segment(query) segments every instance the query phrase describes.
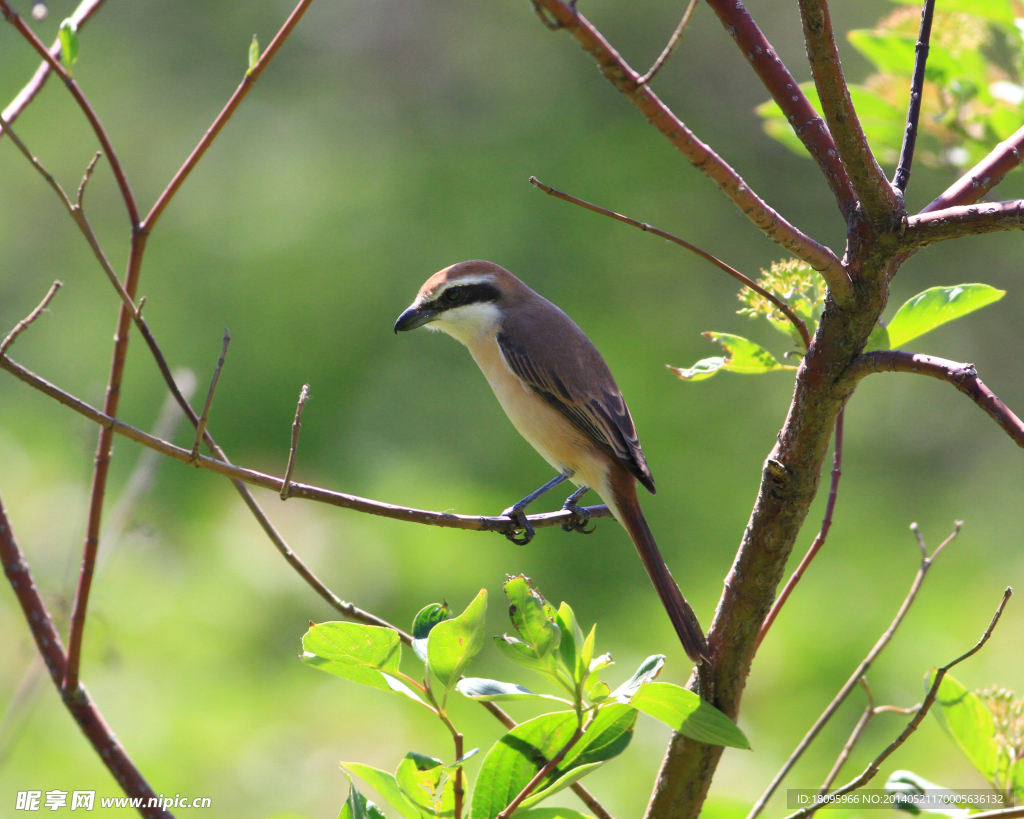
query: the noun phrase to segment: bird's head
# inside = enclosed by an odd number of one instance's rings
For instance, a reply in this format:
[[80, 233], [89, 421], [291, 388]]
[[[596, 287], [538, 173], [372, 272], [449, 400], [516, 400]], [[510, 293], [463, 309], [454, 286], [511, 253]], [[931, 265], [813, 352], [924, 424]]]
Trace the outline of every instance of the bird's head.
[[401, 314], [394, 327], [396, 333], [423, 326], [448, 333], [463, 343], [467, 343], [492, 329], [500, 320], [502, 311], [524, 285], [508, 271], [496, 264], [480, 260], [459, 262], [436, 273], [424, 283], [410, 307]]

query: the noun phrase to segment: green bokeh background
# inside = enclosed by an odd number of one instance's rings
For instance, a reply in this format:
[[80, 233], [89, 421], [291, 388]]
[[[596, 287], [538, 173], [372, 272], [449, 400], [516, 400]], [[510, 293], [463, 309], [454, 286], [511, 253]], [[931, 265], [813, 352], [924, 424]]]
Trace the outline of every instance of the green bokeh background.
[[[700, 331], [740, 332], [783, 352], [781, 336], [736, 314], [735, 282], [670, 244], [547, 197], [526, 184], [529, 176], [680, 234], [751, 274], [783, 255], [613, 89], [569, 36], [543, 29], [526, 0], [318, 0], [162, 218], [149, 243], [140, 287], [149, 321], [173, 366], [193, 370], [204, 394], [226, 325], [234, 337], [209, 425], [235, 462], [283, 473], [296, 396], [310, 382], [297, 478], [402, 505], [493, 515], [551, 476], [546, 464], [513, 431], [467, 353], [450, 339], [420, 332], [395, 338], [391, 325], [429, 273], [460, 259], [487, 258], [503, 264], [571, 314], [604, 353], [629, 401], [660, 491], [643, 504], [673, 573], [707, 626], [755, 497], [762, 463], [784, 418], [792, 386], [786, 372], [684, 384], [664, 369], [716, 354]], [[283, 562], [225, 480], [168, 460], [101, 557], [86, 634], [83, 681], [157, 793], [212, 797], [214, 817], [335, 817], [347, 789], [337, 761], [350, 758], [391, 770], [408, 750], [450, 757], [446, 729], [403, 700], [317, 673], [295, 659], [307, 622], [337, 618]], [[921, 699], [923, 674], [975, 643], [1005, 587], [1024, 579], [1021, 453], [988, 418], [946, 384], [885, 374], [863, 384], [849, 406], [843, 480], [831, 538], [756, 657], [739, 720], [755, 750], [725, 752], [708, 816], [751, 803], [893, 616], [917, 569], [918, 551], [907, 525], [916, 520], [933, 546], [962, 518], [964, 532], [937, 563], [904, 626], [869, 676], [878, 702], [908, 706]], [[340, 596], [406, 627], [421, 605], [444, 599], [460, 610], [482, 586], [491, 592], [490, 631], [504, 631], [503, 575], [525, 571], [553, 601], [568, 600], [618, 662], [606, 677], [615, 684], [652, 652], [670, 656], [662, 679], [683, 683], [690, 670], [623, 531], [606, 521], [588, 538], [547, 528], [526, 548], [492, 535], [420, 527], [258, 492], [290, 544]], [[265, 46], [291, 7], [281, 0], [110, 3], [83, 30], [76, 76], [105, 123], [143, 208], [147, 210], [239, 82], [253, 31]], [[0, 140], [0, 328], [26, 315], [56, 277], [66, 283], [49, 312], [16, 344], [13, 357], [87, 401], [102, 404], [117, 298], [53, 194], [7, 140]], [[97, 428], [8, 376], [0, 373], [0, 491], [43, 593], [64, 624], [77, 573]], [[817, 168], [766, 137], [752, 109], [767, 96], [710, 10], [701, 6], [678, 52], [656, 82], [657, 91], [774, 206], [807, 232], [841, 250], [842, 222]], [[10, 815], [19, 789], [120, 792], [43, 677], [33, 686], [34, 648], [13, 594], [0, 589], [0, 709], [17, 699], [0, 734], [0, 815]], [[892, 308], [928, 286], [982, 281], [1010, 291], [1000, 303], [914, 343], [911, 349], [972, 362], [1010, 407], [1023, 408], [1020, 234], [996, 234], [930, 248], [908, 262], [892, 285]], [[53, 80], [16, 127], [64, 186], [74, 189], [96, 146], [70, 96]], [[638, 67], [656, 57], [684, 4], [649, 0], [581, 0], [581, 7]], [[669, 733], [643, 716], [630, 751], [587, 781], [617, 817], [641, 815]], [[1024, 688], [1021, 606], [1014, 600], [990, 646], [956, 672], [967, 685]], [[906, 768], [954, 788], [984, 785], [930, 720], [882, 770]], [[108, 165], [102, 160], [85, 198], [89, 215], [117, 268], [124, 268], [128, 225]], [[136, 337], [129, 354], [121, 417], [149, 429], [166, 397], [158, 372]], [[750, 8], [799, 81], [809, 79], [795, 3], [761, 0]], [[791, 787], [817, 787], [862, 708], [855, 694], [790, 778]], [[9, 25], [0, 29], [0, 102], [7, 104], [38, 63]], [[502, 727], [472, 702], [452, 708], [470, 747], [490, 747]], [[903, 718], [878, 717], [851, 762], [851, 775], [898, 733]], [[116, 439], [107, 510], [119, 500], [142, 450]], [[916, 167], [907, 198], [917, 210], [954, 180], [950, 174]], [[869, 26], [892, 6], [871, 1], [834, 8], [838, 30]], [[532, 683], [488, 647], [473, 673]], [[58, 0], [38, 30], [48, 43], [73, 4]], [[796, 546], [802, 554], [818, 528], [822, 496]], [[869, 67], [844, 47], [848, 77], [862, 80]], [[998, 199], [1022, 196], [1022, 174], [1003, 182]]]

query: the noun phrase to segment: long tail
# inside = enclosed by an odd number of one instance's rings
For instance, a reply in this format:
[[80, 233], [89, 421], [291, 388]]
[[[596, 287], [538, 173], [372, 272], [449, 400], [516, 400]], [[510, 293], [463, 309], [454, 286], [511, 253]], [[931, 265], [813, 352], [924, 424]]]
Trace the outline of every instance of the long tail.
[[640, 507], [634, 477], [623, 469], [620, 474], [610, 475], [611, 493], [615, 502], [611, 507], [614, 514], [630, 536], [688, 657], [698, 665], [705, 661], [710, 662], [710, 652], [702, 630], [692, 609], [683, 596], [662, 557]]

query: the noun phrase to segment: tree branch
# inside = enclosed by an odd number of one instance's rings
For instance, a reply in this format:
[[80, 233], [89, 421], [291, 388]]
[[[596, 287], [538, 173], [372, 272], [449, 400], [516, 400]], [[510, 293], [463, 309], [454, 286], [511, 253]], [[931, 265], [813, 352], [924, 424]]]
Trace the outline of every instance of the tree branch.
[[848, 273], [834, 253], [793, 226], [751, 190], [739, 174], [701, 140], [645, 85], [638, 84], [640, 77], [611, 46], [589, 21], [563, 0], [536, 0], [539, 8], [546, 9], [560, 26], [568, 30], [588, 53], [592, 55], [611, 84], [629, 98], [654, 126], [658, 128], [696, 168], [706, 174], [747, 217], [765, 234], [820, 272], [837, 300], [841, 302], [849, 299], [852, 287]]
[[[79, 685], [74, 691], [64, 691], [63, 686], [67, 662], [60, 636], [36, 585], [27, 561], [16, 540], [4, 507], [0, 498], [0, 558], [6, 575], [19, 602], [40, 654], [45, 662], [51, 677], [67, 708], [108, 769], [128, 796], [142, 798], [147, 805], [151, 797], [156, 802], [157, 797], [101, 715], [84, 687]], [[170, 813], [158, 807], [145, 807], [138, 810], [148, 819], [174, 819]]]
[[992, 232], [1024, 229], [1024, 200], [1008, 201], [957, 206], [932, 211], [909, 217], [904, 240], [914, 246], [921, 247], [941, 241]]
[[3, 357], [20, 334], [32, 324], [47, 307], [50, 302], [63, 283], [58, 280], [53, 283], [47, 293], [37, 307], [24, 319], [18, 322], [15, 326], [0, 343], [0, 357]]
[[689, 0], [688, 4], [680, 21], [663, 50], [649, 70], [637, 80], [638, 84], [643, 85], [650, 83], [665, 64], [678, 44], [694, 12], [699, 0]]
[[915, 57], [904, 137], [893, 184], [898, 190], [905, 192], [908, 184], [916, 143], [929, 47], [935, 0], [924, 0], [918, 39], [915, 48]]
[[676, 244], [706, 260], [767, 299], [787, 317], [803, 340], [805, 349], [810, 346], [811, 339], [806, 325], [786, 303], [742, 273], [709, 253], [674, 235], [658, 228], [588, 202], [544, 184], [532, 175], [529, 180], [535, 187], [552, 196], [640, 229]]
[[843, 73], [826, 0], [800, 0], [799, 4], [808, 56], [813, 76], [828, 127], [843, 165], [846, 169], [864, 216], [871, 225], [882, 228], [889, 227], [899, 223], [903, 210], [900, 198], [893, 189], [873, 154], [853, 105]]
[[582, 726], [577, 728], [566, 744], [545, 764], [540, 768], [536, 774], [498, 815], [495, 819], [508, 819], [519, 806], [537, 787], [547, 777], [553, 772], [569, 750], [574, 746], [583, 735]]
[[989, 154], [919, 213], [924, 214], [957, 206], [972, 204], [997, 185], [1007, 174], [1021, 163], [1021, 151], [1024, 146], [1024, 126], [1003, 142], [998, 144]]
[[822, 171], [845, 219], [850, 224], [857, 210], [857, 195], [827, 125], [818, 114], [740, 0], [707, 0], [752, 67], [760, 80], [784, 113], [787, 120]]
[[955, 526], [953, 533], [929, 557], [923, 547], [921, 563], [908, 593], [890, 625], [804, 737], [748, 814], [747, 819], [755, 819], [761, 812], [782, 781], [867, 672], [875, 660], [891, 640], [917, 595], [934, 560], [943, 549], [959, 533], [959, 526]]
[[[506, 533], [514, 531], [518, 524], [509, 517], [471, 516], [429, 511], [393, 505], [298, 482], [291, 482], [290, 497], [299, 497], [365, 513], [404, 521], [449, 528]], [[192, 463], [191, 451], [160, 439], [106, 414], [64, 391], [4, 355], [0, 360], [0, 367], [35, 388], [104, 428], [185, 463]], [[194, 465], [242, 482], [266, 488], [279, 493], [284, 485], [283, 479], [206, 456], [200, 455]], [[534, 528], [560, 525], [574, 519], [574, 513], [566, 510], [527, 516]], [[585, 507], [592, 518], [612, 517], [605, 505]]]
[[[44, 59], [30, 80], [3, 111], [2, 116], [9, 123], [13, 123], [38, 94], [42, 89], [52, 70], [50, 62]], [[106, 0], [83, 0], [69, 18], [79, 30], [100, 8]], [[61, 50], [59, 38], [49, 48], [50, 55], [55, 59], [59, 57]]]
[[[988, 640], [1002, 615], [1004, 608], [1012, 594], [1012, 589], [1008, 587], [988, 627], [976, 645], [964, 654], [939, 669], [922, 705], [913, 718], [895, 740], [855, 779], [828, 795], [834, 798], [860, 788], [872, 779], [878, 772], [883, 762], [902, 745], [905, 741], [917, 728], [933, 705], [942, 681], [948, 671], [980, 650]], [[803, 819], [818, 809], [821, 804], [809, 806], [789, 815], [786, 819]]]
[[825, 511], [821, 527], [810, 548], [787, 582], [783, 590], [773, 604], [760, 629], [758, 640], [758, 648], [793, 590], [826, 540], [831, 526], [841, 472], [844, 416], [845, 408], [837, 416], [834, 436], [833, 459], [830, 488]]
[[847, 378], [854, 382], [872, 373], [889, 372], [901, 372], [925, 375], [951, 384], [981, 407], [1019, 446], [1024, 447], [1024, 423], [981, 381], [973, 364], [955, 362], [931, 356], [899, 351], [885, 350], [865, 353], [857, 357], [847, 370]]

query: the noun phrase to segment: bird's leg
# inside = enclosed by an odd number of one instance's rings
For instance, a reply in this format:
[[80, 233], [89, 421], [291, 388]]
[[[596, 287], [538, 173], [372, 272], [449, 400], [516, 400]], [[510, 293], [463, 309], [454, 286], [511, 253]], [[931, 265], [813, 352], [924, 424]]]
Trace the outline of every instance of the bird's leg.
[[506, 538], [518, 545], [525, 545], [533, 539], [535, 532], [534, 528], [525, 515], [525, 510], [527, 506], [539, 497], [569, 478], [571, 473], [563, 473], [542, 486], [502, 512], [502, 516], [511, 517], [523, 532], [522, 536], [518, 536], [513, 532], [505, 534]]
[[575, 531], [584, 534], [590, 534], [596, 529], [596, 525], [588, 530], [586, 526], [590, 519], [590, 513], [585, 509], [577, 505], [576, 501], [578, 500], [590, 490], [590, 487], [584, 485], [570, 495], [563, 505], [562, 509], [572, 512], [574, 516], [573, 520], [567, 523], [562, 524], [561, 527], [564, 531]]

